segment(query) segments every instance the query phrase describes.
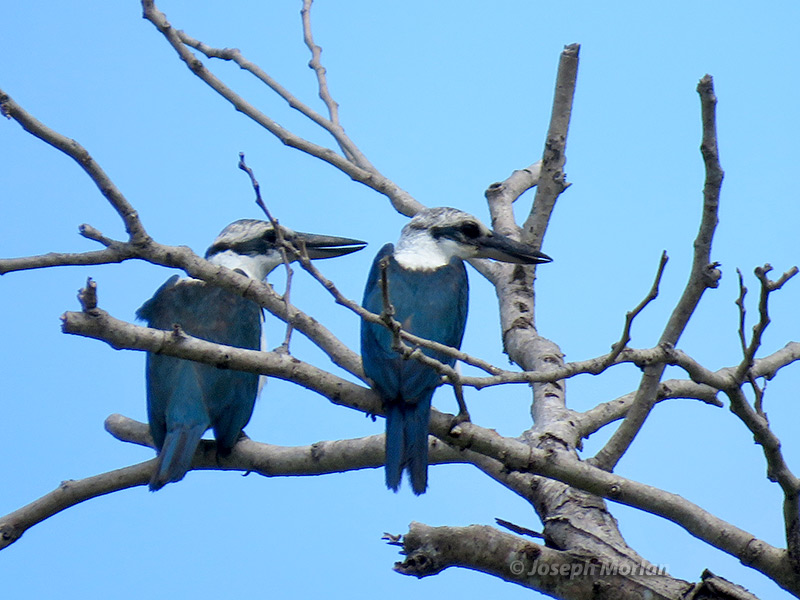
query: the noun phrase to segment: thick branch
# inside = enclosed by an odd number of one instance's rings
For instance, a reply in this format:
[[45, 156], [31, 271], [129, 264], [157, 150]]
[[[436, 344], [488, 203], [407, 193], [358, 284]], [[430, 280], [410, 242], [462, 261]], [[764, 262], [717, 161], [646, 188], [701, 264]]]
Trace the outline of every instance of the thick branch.
[[568, 186], [563, 169], [566, 159], [565, 151], [578, 70], [580, 44], [572, 44], [565, 47], [560, 56], [551, 118], [542, 160], [542, 166], [536, 193], [530, 214], [523, 227], [523, 240], [538, 248], [542, 245], [551, 214], [560, 195]]
[[[460, 376], [461, 384], [479, 388], [512, 383], [548, 383], [572, 377], [579, 374], [597, 374], [607, 368], [607, 356], [564, 364], [560, 367], [546, 370], [518, 372], [504, 371], [450, 348], [401, 331], [401, 336], [412, 343], [448, 353], [461, 360], [500, 373], [489, 377], [474, 377]], [[67, 332], [101, 339], [116, 348], [126, 348], [162, 352], [162, 341], [153, 341], [146, 347], [143, 338], [153, 332], [163, 336], [166, 332], [136, 326], [113, 318], [100, 309], [87, 313], [66, 312], [64, 316]], [[187, 248], [160, 246], [176, 251], [170, 256], [174, 260], [186, 253], [197, 261], [180, 261], [192, 275], [233, 290], [257, 301], [281, 318], [287, 319], [285, 308], [279, 296], [267, 285], [249, 279], [234, 272], [211, 265], [212, 270], [207, 271], [202, 264], [211, 264], [192, 254]], [[618, 356], [614, 364], [632, 363], [643, 368], [655, 364], [667, 364], [682, 367], [694, 381], [719, 389], [725, 389], [735, 384], [732, 366], [712, 372], [681, 351], [664, 346], [651, 349], [637, 350], [628, 348]], [[292, 319], [296, 326], [326, 352], [336, 364], [363, 378], [359, 357], [344, 346], [314, 319], [295, 309]], [[800, 359], [800, 343], [791, 343], [772, 355], [756, 360], [751, 371], [754, 377], [773, 377], [779, 369]], [[180, 349], [178, 357], [217, 364], [219, 354], [229, 357], [238, 356], [237, 352], [252, 352], [255, 357], [261, 353], [216, 345], [184, 335], [184, 339], [200, 344], [184, 355]], [[270, 367], [254, 361], [241, 363], [236, 369], [280, 376], [277, 371], [270, 371]], [[444, 365], [417, 352], [409, 356], [437, 367]], [[366, 312], [363, 317], [378, 322], [381, 316]]]
[[64, 481], [54, 491], [0, 519], [0, 550], [10, 545], [20, 538], [26, 530], [65, 509], [89, 499], [124, 489], [145, 484], [149, 481], [155, 461], [152, 460], [77, 481], [71, 480]]
[[[384, 443], [383, 434], [364, 438], [318, 442], [307, 446], [287, 447], [259, 443], [243, 437], [228, 457], [218, 457], [215, 442], [203, 441], [196, 452], [192, 468], [202, 470], [232, 470], [268, 476], [302, 476], [319, 475], [368, 468], [380, 468], [384, 462]], [[0, 519], [0, 550], [18, 540], [26, 530], [63, 510], [87, 500], [124, 489], [147, 485], [157, 461], [149, 460], [142, 463], [79, 480], [64, 481], [56, 490]], [[118, 439], [152, 447], [148, 426], [120, 415], [111, 415], [106, 421], [106, 429]], [[438, 442], [430, 446], [430, 459], [432, 464], [460, 462], [462, 454]]]
[[[500, 315], [504, 347], [511, 359], [527, 371], [548, 371], [563, 365], [563, 354], [555, 344], [538, 336], [535, 324], [535, 297], [534, 292], [535, 266], [507, 265], [496, 265], [493, 279], [500, 304]], [[537, 248], [541, 247], [549, 219], [558, 196], [566, 187], [563, 169], [567, 136], [577, 75], [579, 44], [566, 46], [560, 57], [552, 113], [534, 200], [530, 215], [523, 228], [522, 239]], [[532, 411], [535, 420], [548, 413], [552, 415], [565, 409], [564, 387], [557, 382], [534, 386], [534, 398]], [[504, 219], [504, 225], [510, 227], [507, 207], [503, 218], [501, 207], [496, 206], [493, 218]]]
[[516, 224], [513, 211], [513, 203], [526, 191], [537, 185], [542, 169], [542, 161], [540, 160], [524, 169], [516, 170], [504, 181], [492, 183], [485, 192], [492, 221], [492, 228], [503, 235], [518, 238], [522, 229]]
[[599, 578], [620, 599], [635, 598], [670, 599], [683, 596], [691, 587], [690, 583], [668, 577], [663, 568], [619, 559], [603, 564], [596, 559], [550, 548], [498, 530], [490, 526], [476, 525], [465, 527], [432, 527], [412, 521], [408, 533], [403, 536], [404, 561], [395, 564], [395, 570], [403, 574], [419, 577], [434, 575], [451, 566], [473, 569], [563, 600], [579, 600], [596, 596]]
[[[258, 356], [279, 356], [275, 353], [262, 353], [209, 343], [184, 334], [176, 337], [174, 333], [141, 327], [115, 319], [99, 309], [81, 313], [68, 312], [63, 316], [65, 331], [105, 341], [117, 349], [124, 348], [167, 353], [166, 346], [179, 357], [214, 364], [237, 364], [235, 368], [289, 379], [294, 376], [279, 363], [260, 362]], [[645, 350], [625, 349], [614, 364], [632, 363], [642, 367], [658, 363], [680, 366], [695, 380], [719, 389], [730, 387], [734, 381], [731, 366], [715, 372], [706, 369], [683, 352], [664, 346]], [[602, 371], [606, 356], [584, 361], [568, 363], [561, 367], [545, 371], [510, 372], [491, 367], [501, 374], [489, 377], [459, 377], [462, 384], [478, 388], [511, 383], [546, 383], [568, 378], [580, 374], [596, 374]], [[755, 376], [773, 376], [778, 369], [800, 359], [800, 344], [794, 342], [772, 355], [756, 361], [752, 371]], [[351, 372], [357, 375], [361, 372], [359, 357], [347, 349], [340, 349], [326, 344], [323, 348], [336, 363], [348, 365], [352, 359], [356, 364]], [[243, 279], [246, 284], [263, 285], [224, 269], [213, 274], [203, 273], [203, 278], [216, 282], [219, 275], [221, 281], [236, 281], [232, 289], [240, 291], [238, 279]], [[408, 340], [418, 345], [451, 352], [455, 356], [482, 367], [481, 362], [452, 349], [408, 334]], [[312, 340], [318, 337], [320, 325], [309, 317], [293, 319]], [[411, 354], [411, 358], [431, 363], [435, 367], [442, 365], [417, 351]], [[366, 312], [365, 317], [377, 321], [381, 316]], [[306, 379], [313, 379], [317, 374], [307, 374]], [[174, 248], [179, 251], [189, 251], [184, 248]], [[270, 286], [263, 286], [273, 293]], [[245, 290], [254, 291], [246, 285]], [[261, 296], [250, 294], [257, 299]]]
[[[504, 438], [493, 432], [468, 423], [462, 423], [453, 428], [453, 416], [433, 411], [431, 418], [431, 432], [451, 446], [471, 450], [500, 462], [508, 469], [545, 475], [591, 493], [633, 506], [667, 518], [687, 529], [692, 534], [763, 572], [788, 589], [793, 586], [800, 591], [800, 581], [784, 563], [784, 554], [727, 523], [680, 497], [594, 468], [565, 452], [551, 452], [532, 448], [520, 441]], [[66, 313], [64, 329], [107, 340], [114, 345], [130, 347], [193, 359], [203, 359], [206, 351], [217, 353], [217, 363], [234, 369], [268, 373], [293, 381], [328, 397], [332, 402], [374, 414], [381, 414], [381, 401], [372, 391], [346, 381], [285, 355], [229, 348], [181, 335], [115, 322], [97, 308], [86, 313]]]
[[347, 393], [348, 397], [347, 405], [369, 414], [381, 414], [381, 401], [372, 391], [342, 379], [284, 353], [255, 351], [215, 344], [187, 335], [180, 330], [166, 331], [138, 326], [113, 318], [100, 308], [82, 312], [67, 312], [62, 317], [63, 332], [103, 340], [116, 349], [132, 349], [164, 354], [211, 364], [220, 368], [227, 368], [268, 375], [297, 383], [325, 396], [335, 403], [342, 403], [342, 394]]
[[499, 459], [509, 468], [540, 474], [612, 501], [636, 507], [674, 522], [696, 537], [717, 548], [736, 557], [743, 563], [763, 573], [794, 594], [800, 594], [800, 572], [795, 571], [784, 550], [773, 547], [749, 533], [722, 520], [680, 496], [640, 483], [623, 478], [580, 461], [569, 452], [539, 450], [517, 440], [502, 437], [495, 433], [478, 427], [470, 423], [463, 423], [452, 429], [452, 435], [448, 436], [451, 422], [442, 413], [433, 413], [431, 420], [431, 432], [447, 442]]

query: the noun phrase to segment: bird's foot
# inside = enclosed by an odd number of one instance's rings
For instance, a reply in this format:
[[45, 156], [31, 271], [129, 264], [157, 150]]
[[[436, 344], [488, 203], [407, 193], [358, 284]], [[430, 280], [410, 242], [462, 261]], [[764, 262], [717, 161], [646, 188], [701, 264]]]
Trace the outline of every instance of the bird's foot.
[[451, 431], [461, 424], [467, 422], [472, 422], [469, 414], [466, 410], [462, 410], [456, 415], [452, 419], [450, 425], [450, 429]]

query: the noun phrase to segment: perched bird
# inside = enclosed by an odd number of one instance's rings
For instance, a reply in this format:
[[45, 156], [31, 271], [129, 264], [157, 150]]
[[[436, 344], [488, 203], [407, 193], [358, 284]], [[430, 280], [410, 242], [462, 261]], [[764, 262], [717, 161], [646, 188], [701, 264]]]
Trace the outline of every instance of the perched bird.
[[[473, 216], [454, 208], [439, 207], [421, 211], [403, 228], [397, 246], [388, 243], [377, 253], [367, 281], [362, 306], [371, 312], [379, 314], [385, 309], [381, 278], [385, 273], [388, 289], [388, 299], [394, 310], [394, 317], [406, 332], [460, 349], [468, 310], [468, 281], [463, 259], [488, 258], [513, 263], [530, 264], [550, 262], [551, 258], [533, 248], [491, 231]], [[418, 495], [424, 493], [427, 483], [429, 416], [433, 392], [442, 379], [435, 369], [413, 359], [406, 359], [392, 348], [393, 333], [384, 326], [361, 320], [361, 348], [364, 371], [383, 400], [386, 412], [385, 473], [387, 487], [395, 491], [399, 489], [403, 469], [408, 471], [413, 492]], [[425, 354], [453, 367], [456, 359], [429, 349], [421, 349]]]
[[[230, 452], [251, 416], [260, 387], [260, 377], [256, 374], [218, 368], [210, 365], [148, 352], [146, 370], [148, 421], [158, 454], [158, 464], [150, 482], [150, 489], [154, 491], [168, 483], [181, 480], [189, 468], [200, 439], [209, 428], [213, 428], [218, 453], [223, 456]], [[175, 276], [164, 283], [137, 312], [137, 316], [153, 328], [170, 330], [177, 324], [188, 334], [212, 342], [253, 350], [262, 349], [262, 307], [232, 292], [197, 279]], [[206, 260], [237, 271], [253, 279], [262, 280], [283, 261], [273, 226], [265, 221], [246, 219], [233, 222], [221, 232], [206, 253]], [[358, 240], [294, 232], [283, 227], [287, 237], [298, 247], [303, 244], [310, 259], [342, 256], [362, 249], [366, 244]]]

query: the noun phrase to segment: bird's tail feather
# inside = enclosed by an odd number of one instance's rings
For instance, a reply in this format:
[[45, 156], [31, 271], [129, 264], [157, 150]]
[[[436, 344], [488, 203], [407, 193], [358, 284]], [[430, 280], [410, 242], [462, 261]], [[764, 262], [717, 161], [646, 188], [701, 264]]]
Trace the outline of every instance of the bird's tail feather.
[[404, 424], [405, 420], [403, 406], [398, 404], [387, 405], [385, 451], [385, 475], [387, 488], [397, 492], [400, 485], [403, 467], [405, 429]]
[[413, 492], [417, 495], [424, 493], [427, 487], [428, 447], [428, 436], [431, 399], [429, 395], [415, 404], [402, 403], [389, 406], [387, 413], [386, 438], [386, 486], [396, 492], [399, 488], [403, 469], [408, 471]]
[[166, 425], [166, 436], [163, 445], [158, 454], [157, 467], [150, 481], [150, 491], [158, 490], [168, 483], [181, 480], [189, 469], [196, 449], [203, 434], [210, 426], [210, 420], [207, 409], [203, 401], [203, 391], [200, 387], [195, 365], [188, 361], [180, 361], [180, 367], [176, 373], [177, 378], [173, 393], [168, 402], [165, 415]]
[[405, 419], [405, 465], [408, 470], [413, 492], [417, 495], [424, 493], [427, 486], [428, 452], [428, 437], [431, 397], [420, 400], [417, 405], [410, 407]]
[[189, 469], [196, 449], [203, 434], [208, 427], [204, 423], [190, 426], [181, 426], [167, 432], [165, 442], [158, 456], [157, 466], [150, 482], [150, 491], [156, 491], [168, 483], [181, 480]]

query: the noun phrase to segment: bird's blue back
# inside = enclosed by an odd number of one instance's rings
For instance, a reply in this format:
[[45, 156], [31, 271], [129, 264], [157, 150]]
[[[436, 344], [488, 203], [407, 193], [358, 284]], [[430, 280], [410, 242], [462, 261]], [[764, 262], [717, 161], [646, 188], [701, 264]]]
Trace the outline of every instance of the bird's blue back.
[[[207, 428], [213, 427], [219, 450], [224, 454], [232, 448], [251, 416], [258, 391], [258, 375], [225, 369], [163, 355], [148, 353], [146, 371], [149, 426], [157, 449], [162, 451], [169, 431], [179, 426], [194, 427], [197, 440]], [[156, 329], [171, 330], [176, 323], [189, 335], [213, 342], [248, 349], [259, 350], [261, 334], [261, 308], [252, 302], [221, 288], [194, 279], [181, 279], [176, 275], [168, 280], [137, 312], [137, 316]], [[194, 454], [193, 448], [185, 451]]]

